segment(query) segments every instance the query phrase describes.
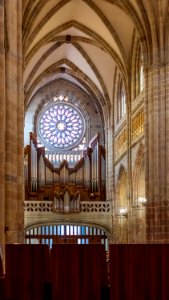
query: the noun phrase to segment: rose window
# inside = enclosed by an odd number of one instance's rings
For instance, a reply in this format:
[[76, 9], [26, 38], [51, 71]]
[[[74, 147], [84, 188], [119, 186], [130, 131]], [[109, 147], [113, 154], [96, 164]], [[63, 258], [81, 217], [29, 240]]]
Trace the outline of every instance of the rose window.
[[63, 150], [64, 149], [70, 149], [76, 146], [82, 139], [84, 135], [85, 127], [84, 119], [80, 110], [76, 107], [69, 103], [61, 102], [56, 103], [56, 102], [51, 105], [46, 106], [42, 111], [39, 118], [38, 125], [38, 131], [40, 140], [49, 148], [59, 149]]

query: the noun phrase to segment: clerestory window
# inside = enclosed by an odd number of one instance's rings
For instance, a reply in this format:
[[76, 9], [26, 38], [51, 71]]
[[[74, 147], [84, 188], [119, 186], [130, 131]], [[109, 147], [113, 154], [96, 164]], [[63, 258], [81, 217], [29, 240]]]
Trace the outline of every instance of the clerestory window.
[[121, 78], [120, 78], [118, 87], [117, 100], [117, 122], [119, 122], [123, 117], [126, 113], [126, 95], [123, 82]]
[[143, 91], [144, 87], [144, 73], [143, 60], [143, 56], [141, 53], [140, 58], [140, 64], [139, 77], [140, 91], [140, 92]]

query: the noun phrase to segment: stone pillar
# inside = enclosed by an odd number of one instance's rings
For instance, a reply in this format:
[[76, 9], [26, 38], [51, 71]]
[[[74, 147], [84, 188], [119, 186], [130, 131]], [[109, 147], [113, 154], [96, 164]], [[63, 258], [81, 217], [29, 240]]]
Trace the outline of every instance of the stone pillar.
[[106, 199], [109, 200], [113, 201], [114, 189], [114, 179], [113, 162], [113, 132], [112, 134], [113, 127], [111, 126], [106, 128], [105, 127], [106, 141], [106, 150], [107, 154], [106, 159], [106, 181], [107, 179], [106, 184]]
[[168, 241], [168, 229], [169, 201], [167, 197], [167, 171], [169, 168], [168, 154], [166, 145], [168, 141], [166, 124], [167, 116], [169, 112], [167, 106], [169, 100], [166, 96], [166, 65], [157, 63], [151, 66], [147, 71], [145, 82], [147, 82], [146, 88], [145, 111], [145, 117], [146, 121], [145, 126], [146, 171], [146, 196], [147, 200], [146, 209], [147, 237], [148, 242], [164, 243]]
[[22, 77], [22, 0], [5, 0], [5, 12], [7, 48], [6, 51], [5, 72], [6, 96], [6, 130], [5, 134], [6, 144], [6, 154], [5, 177], [5, 213], [6, 243], [23, 242], [23, 202], [24, 200], [23, 177], [23, 114], [24, 100], [23, 102]]
[[4, 257], [4, 252], [5, 236], [4, 232], [5, 224], [5, 53], [4, 32], [4, 1], [1, 0], [0, 3], [0, 125], [0, 177], [0, 245], [2, 248], [2, 252]]
[[166, 83], [165, 96], [167, 100], [166, 103], [166, 154], [167, 152], [166, 159], [166, 198], [163, 202], [164, 207], [166, 208], [165, 212], [166, 216], [166, 221], [164, 230], [166, 234], [167, 243], [169, 240], [169, 89], [168, 85], [169, 79], [169, 63], [167, 63], [166, 68]]

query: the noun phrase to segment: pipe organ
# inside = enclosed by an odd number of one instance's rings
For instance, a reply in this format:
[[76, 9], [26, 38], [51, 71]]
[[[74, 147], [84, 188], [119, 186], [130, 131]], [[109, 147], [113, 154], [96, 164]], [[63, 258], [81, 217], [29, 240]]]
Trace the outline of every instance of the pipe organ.
[[[99, 134], [95, 135], [90, 142], [88, 147], [82, 153], [79, 160], [71, 158], [70, 162], [64, 159], [57, 166], [46, 156], [44, 147], [38, 147], [36, 136], [32, 133], [30, 133], [30, 144], [25, 147], [24, 157], [25, 179], [25, 200], [47, 200], [54, 201], [54, 206], [56, 211], [66, 212], [75, 211], [79, 211], [80, 201], [89, 201], [91, 200], [102, 201], [106, 200], [105, 195], [105, 151], [104, 146], [100, 145]], [[74, 155], [72, 150], [71, 156]], [[74, 164], [72, 164], [72, 160], [74, 160]]]

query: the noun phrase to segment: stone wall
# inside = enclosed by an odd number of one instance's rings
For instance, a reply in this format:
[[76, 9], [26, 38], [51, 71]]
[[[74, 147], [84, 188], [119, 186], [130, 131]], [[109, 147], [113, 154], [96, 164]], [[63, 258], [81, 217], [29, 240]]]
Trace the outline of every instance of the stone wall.
[[1, 197], [0, 206], [0, 244], [23, 241], [23, 202], [24, 198], [23, 187], [23, 117], [24, 113], [22, 79], [22, 0], [6, 0], [4, 1], [0, 1], [0, 12], [1, 34], [0, 40], [1, 46], [0, 56], [1, 72], [0, 80], [1, 96], [0, 115], [1, 123], [0, 134], [1, 138], [0, 153], [1, 164], [0, 173], [0, 193]]

